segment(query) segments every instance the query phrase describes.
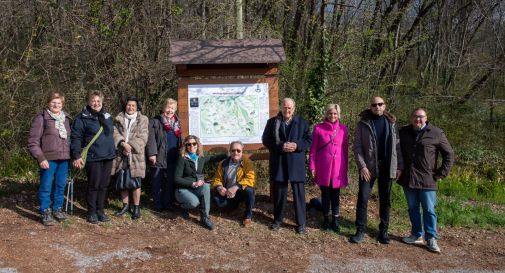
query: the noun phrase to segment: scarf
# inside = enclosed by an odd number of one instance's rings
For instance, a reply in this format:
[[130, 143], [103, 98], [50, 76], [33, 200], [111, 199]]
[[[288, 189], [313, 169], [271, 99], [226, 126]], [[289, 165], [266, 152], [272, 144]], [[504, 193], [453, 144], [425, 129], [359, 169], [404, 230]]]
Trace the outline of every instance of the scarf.
[[103, 133], [108, 136], [112, 130], [112, 129], [108, 123], [106, 121], [107, 118], [105, 117], [106, 111], [105, 113], [103, 106], [102, 108], [99, 112], [95, 111], [88, 105], [87, 104], [86, 108], [90, 114], [94, 117], [97, 117], [99, 122], [102, 127], [104, 127]]
[[187, 153], [187, 157], [193, 161], [194, 161], [196, 170], [198, 170], [198, 155], [195, 153]]
[[176, 115], [174, 115], [171, 119], [167, 119], [167, 118], [163, 113], [159, 116], [161, 116], [161, 121], [163, 122], [164, 126], [166, 132], [170, 132], [168, 131], [173, 130], [174, 134], [178, 137], [180, 137], [182, 134], [180, 127], [180, 123]]
[[59, 114], [55, 114], [53, 113], [48, 109], [47, 111], [51, 117], [55, 120], [55, 127], [58, 131], [61, 138], [63, 139], [67, 139], [67, 131], [65, 127], [65, 119], [66, 117], [64, 112], [62, 111], [61, 110]]
[[128, 143], [131, 130], [135, 121], [136, 121], [138, 115], [138, 111], [133, 114], [131, 114], [131, 115], [125, 112], [124, 115], [125, 117], [126, 133], [125, 141]]

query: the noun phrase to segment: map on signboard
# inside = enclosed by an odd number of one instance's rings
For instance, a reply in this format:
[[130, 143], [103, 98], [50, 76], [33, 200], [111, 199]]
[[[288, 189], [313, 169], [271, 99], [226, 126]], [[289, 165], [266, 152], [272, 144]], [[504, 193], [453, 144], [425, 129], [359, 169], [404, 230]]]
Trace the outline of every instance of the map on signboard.
[[268, 100], [268, 83], [257, 83], [255, 84], [238, 84], [188, 85], [189, 123], [189, 128], [190, 134], [194, 134], [200, 137], [203, 144], [226, 144], [235, 140], [240, 140], [245, 143], [261, 143], [261, 137], [265, 124], [269, 117]]
[[[201, 103], [200, 117], [201, 131], [201, 137], [214, 137], [237, 136], [245, 136], [249, 137], [254, 136], [259, 126], [258, 98], [254, 96], [208, 96], [202, 98]], [[229, 117], [235, 117], [232, 119]]]

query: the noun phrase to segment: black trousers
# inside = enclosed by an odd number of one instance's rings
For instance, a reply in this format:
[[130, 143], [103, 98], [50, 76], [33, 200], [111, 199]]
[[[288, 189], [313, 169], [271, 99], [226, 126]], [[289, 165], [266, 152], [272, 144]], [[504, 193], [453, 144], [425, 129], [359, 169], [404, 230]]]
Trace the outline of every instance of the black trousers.
[[245, 206], [244, 219], [252, 219], [252, 210], [255, 204], [255, 189], [247, 186], [245, 189], [240, 188], [236, 193], [236, 196], [233, 198], [229, 198], [221, 196], [216, 189], [213, 193], [213, 197], [214, 201], [219, 208], [226, 208], [230, 210], [234, 210], [238, 207], [240, 202], [245, 202]]
[[379, 181], [378, 182], [379, 202], [379, 215], [380, 219], [379, 230], [381, 232], [387, 232], [388, 227], [389, 223], [390, 207], [391, 207], [390, 199], [392, 180], [389, 176], [381, 176], [377, 177], [372, 177], [370, 182], [366, 182], [366, 181], [360, 178], [359, 183], [359, 190], [357, 203], [356, 218], [355, 224], [358, 231], [364, 232], [366, 228], [367, 224], [367, 212], [368, 202], [375, 180]]
[[330, 204], [332, 211], [332, 215], [337, 216], [339, 215], [339, 206], [340, 188], [331, 188], [331, 184], [330, 187], [320, 186], [321, 193], [321, 197], [323, 216], [329, 216], [330, 208]]
[[[273, 187], [274, 199], [274, 224], [281, 224], [283, 220], [284, 216], [285, 208], [287, 203], [288, 181], [273, 181], [274, 185]], [[291, 186], [293, 193], [294, 206], [296, 218], [296, 222], [298, 226], [304, 226], [306, 222], [306, 214], [305, 191], [305, 182], [295, 182], [291, 181]]]
[[88, 214], [96, 214], [97, 211], [103, 213], [104, 209], [104, 205], [111, 176], [112, 164], [113, 160], [102, 160], [104, 161], [92, 162], [86, 162], [86, 169], [88, 181], [87, 194], [86, 198], [88, 209]]

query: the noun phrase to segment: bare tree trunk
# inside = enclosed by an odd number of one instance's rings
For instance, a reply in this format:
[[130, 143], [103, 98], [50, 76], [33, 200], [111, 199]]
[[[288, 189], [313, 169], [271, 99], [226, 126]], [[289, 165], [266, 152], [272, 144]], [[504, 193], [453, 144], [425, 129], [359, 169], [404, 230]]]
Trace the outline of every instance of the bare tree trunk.
[[206, 0], [202, 0], [202, 21], [203, 25], [202, 30], [202, 39], [206, 39], [207, 20], [206, 15]]
[[243, 9], [242, 0], [236, 0], [236, 19], [237, 35], [237, 39], [243, 39]]

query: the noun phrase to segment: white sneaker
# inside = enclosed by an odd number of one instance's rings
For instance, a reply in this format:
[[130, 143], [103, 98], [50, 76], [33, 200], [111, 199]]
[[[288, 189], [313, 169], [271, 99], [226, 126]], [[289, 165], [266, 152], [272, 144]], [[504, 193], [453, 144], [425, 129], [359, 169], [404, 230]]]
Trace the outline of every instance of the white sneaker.
[[427, 248], [431, 251], [436, 253], [440, 253], [441, 251], [437, 243], [437, 240], [434, 238], [432, 238], [427, 241]]
[[404, 243], [409, 244], [420, 245], [424, 244], [424, 241], [422, 237], [418, 237], [413, 235], [408, 236], [410, 237], [403, 237], [402, 240]]

